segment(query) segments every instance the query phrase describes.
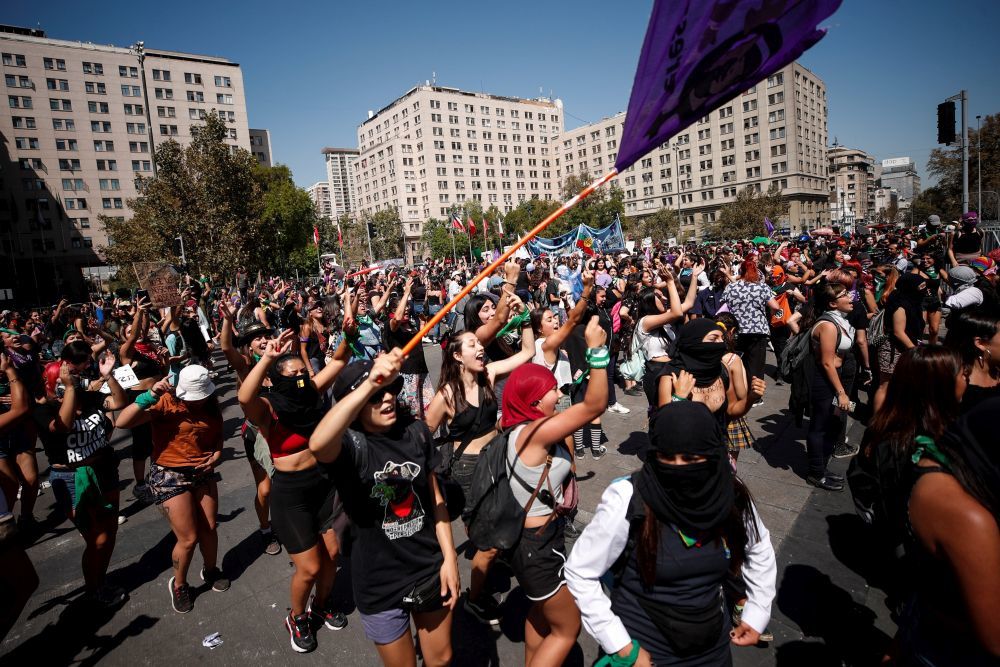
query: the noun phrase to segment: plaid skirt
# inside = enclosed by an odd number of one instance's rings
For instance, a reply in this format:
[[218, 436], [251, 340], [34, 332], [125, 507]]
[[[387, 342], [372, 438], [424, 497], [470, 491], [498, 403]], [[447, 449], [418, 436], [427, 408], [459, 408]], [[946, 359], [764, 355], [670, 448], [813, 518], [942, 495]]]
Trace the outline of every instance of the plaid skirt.
[[727, 426], [727, 437], [728, 447], [730, 451], [737, 451], [741, 449], [752, 447], [755, 439], [744, 417], [740, 417], [736, 419], [730, 420]]

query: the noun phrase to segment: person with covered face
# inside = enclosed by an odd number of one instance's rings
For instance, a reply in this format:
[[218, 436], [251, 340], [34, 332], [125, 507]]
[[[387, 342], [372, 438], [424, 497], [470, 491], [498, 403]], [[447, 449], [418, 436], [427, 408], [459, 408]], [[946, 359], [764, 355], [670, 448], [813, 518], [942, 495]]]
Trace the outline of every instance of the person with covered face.
[[[291, 583], [291, 610], [285, 621], [291, 646], [297, 652], [310, 652], [318, 646], [310, 622], [313, 616], [334, 631], [347, 625], [346, 615], [331, 608], [328, 597], [334, 581], [340, 546], [335, 528], [342, 532], [346, 524], [334, 485], [318, 464], [308, 445], [309, 439], [322, 416], [322, 394], [331, 387], [337, 375], [345, 366], [344, 360], [334, 360], [311, 378], [310, 369], [299, 355], [292, 352], [295, 336], [294, 330], [286, 330], [278, 339], [268, 341], [261, 357], [240, 386], [238, 397], [245, 415], [266, 441], [273, 461], [270, 507], [275, 532], [291, 557], [295, 568]], [[260, 390], [266, 377], [270, 382], [270, 390], [264, 393]], [[314, 588], [315, 592], [311, 605], [308, 597]]]
[[[604, 493], [591, 522], [578, 539], [566, 565], [566, 579], [580, 609], [585, 629], [597, 640], [613, 665], [731, 665], [730, 644], [746, 646], [755, 644], [768, 623], [775, 592], [776, 562], [769, 536], [743, 483], [735, 476], [728, 459], [723, 433], [706, 405], [692, 401], [676, 401], [656, 410], [650, 422], [650, 446], [642, 469], [612, 483]], [[738, 627], [731, 628], [725, 618], [722, 589], [727, 578], [741, 575], [746, 583], [748, 597]], [[601, 579], [609, 571], [615, 576], [610, 598], [602, 588]]]

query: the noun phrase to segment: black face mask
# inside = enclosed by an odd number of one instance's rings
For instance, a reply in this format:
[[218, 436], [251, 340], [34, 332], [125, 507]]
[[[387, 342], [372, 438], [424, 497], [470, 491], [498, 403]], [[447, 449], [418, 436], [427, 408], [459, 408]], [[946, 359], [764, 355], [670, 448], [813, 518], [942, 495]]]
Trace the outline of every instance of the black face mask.
[[710, 386], [721, 374], [722, 360], [727, 350], [726, 344], [722, 342], [699, 342], [678, 347], [678, 355], [685, 369], [695, 377], [697, 387]]
[[271, 375], [271, 390], [267, 396], [268, 400], [278, 417], [278, 422], [304, 437], [310, 436], [322, 415], [320, 404], [320, 397], [308, 375], [286, 376], [274, 371]]

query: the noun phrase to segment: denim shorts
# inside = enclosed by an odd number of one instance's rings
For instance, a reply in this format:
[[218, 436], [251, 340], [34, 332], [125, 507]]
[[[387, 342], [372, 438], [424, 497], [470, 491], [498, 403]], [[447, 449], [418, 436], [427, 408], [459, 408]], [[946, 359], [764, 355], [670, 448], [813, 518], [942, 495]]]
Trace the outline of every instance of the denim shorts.
[[190, 468], [166, 468], [155, 463], [151, 463], [146, 479], [149, 490], [153, 494], [156, 504], [160, 505], [170, 499], [186, 492], [192, 491], [200, 486], [207, 485], [216, 480], [217, 475], [213, 473], [207, 473]]
[[[75, 483], [76, 471], [72, 469], [51, 468], [48, 478], [55, 498], [58, 510], [69, 517], [76, 505], [76, 490]], [[104, 495], [117, 490], [119, 481], [116, 457], [110, 452], [92, 463], [102, 492]]]

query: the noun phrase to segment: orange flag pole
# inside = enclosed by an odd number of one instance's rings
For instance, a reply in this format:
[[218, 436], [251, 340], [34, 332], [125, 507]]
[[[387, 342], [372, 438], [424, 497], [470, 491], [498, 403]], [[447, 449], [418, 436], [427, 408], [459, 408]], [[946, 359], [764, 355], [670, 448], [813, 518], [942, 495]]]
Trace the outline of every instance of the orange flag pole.
[[613, 169], [594, 181], [535, 226], [526, 236], [518, 241], [476, 276], [476, 278], [463, 288], [459, 294], [448, 303], [425, 324], [402, 349], [404, 357], [409, 355], [416, 346], [420, 344], [422, 339], [466, 296], [474, 289], [477, 284], [506, 262], [516, 251], [599, 187], [605, 184], [618, 174], [617, 169]]

